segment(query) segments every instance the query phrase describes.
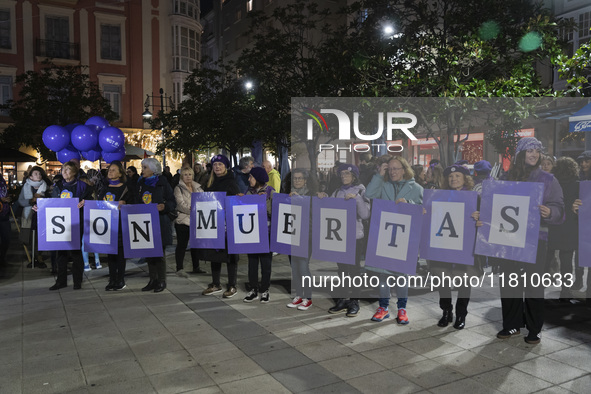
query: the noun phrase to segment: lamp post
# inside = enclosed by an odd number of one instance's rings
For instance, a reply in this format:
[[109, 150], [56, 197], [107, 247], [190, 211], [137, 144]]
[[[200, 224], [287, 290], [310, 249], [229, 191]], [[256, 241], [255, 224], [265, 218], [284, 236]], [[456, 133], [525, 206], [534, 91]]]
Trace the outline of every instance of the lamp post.
[[[161, 134], [162, 142], [165, 138], [165, 126], [163, 121], [163, 117], [164, 113], [174, 109], [174, 103], [172, 100], [172, 96], [165, 95], [163, 88], [159, 88], [159, 95], [148, 95], [144, 104], [145, 110], [142, 115], [145, 122], [149, 122], [153, 116], [150, 110], [150, 105], [152, 106], [152, 110], [155, 111], [156, 106], [155, 101], [158, 97], [160, 100], [160, 108], [158, 111], [158, 118], [160, 122]], [[163, 165], [162, 163], [163, 170], [166, 165], [166, 154], [165, 149], [163, 149], [162, 157]]]

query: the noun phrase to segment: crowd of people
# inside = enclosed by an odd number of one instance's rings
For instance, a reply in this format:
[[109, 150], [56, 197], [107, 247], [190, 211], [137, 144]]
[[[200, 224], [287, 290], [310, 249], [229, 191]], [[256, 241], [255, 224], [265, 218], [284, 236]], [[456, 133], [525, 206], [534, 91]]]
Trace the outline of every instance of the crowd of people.
[[[409, 164], [403, 157], [387, 155], [376, 158], [365, 152], [360, 158], [360, 165], [338, 163], [332, 176], [319, 181], [305, 169], [296, 168], [281, 182], [279, 174], [268, 161], [257, 167], [251, 157], [243, 157], [233, 169], [226, 155], [215, 155], [205, 167], [199, 163], [184, 166], [174, 176], [154, 158], [143, 159], [140, 174], [135, 167], [124, 168], [121, 162], [113, 161], [106, 170], [83, 172], [76, 161], [64, 163], [61, 173], [51, 181], [41, 167], [31, 167], [17, 202], [23, 208], [20, 223], [22, 241], [32, 246], [36, 224], [37, 198], [78, 198], [81, 218], [85, 201], [95, 199], [125, 204], [156, 204], [160, 217], [160, 234], [163, 250], [173, 243], [173, 227], [176, 234], [175, 262], [177, 276], [188, 278], [189, 274], [183, 265], [190, 237], [191, 194], [203, 192], [225, 192], [227, 196], [266, 195], [268, 220], [270, 225], [272, 201], [275, 191], [297, 196], [332, 197], [355, 201], [357, 207], [355, 264], [337, 264], [338, 273], [354, 276], [371, 271], [384, 285], [388, 277], [405, 274], [363, 265], [372, 199], [377, 198], [399, 204], [422, 204], [424, 189], [435, 189], [482, 192], [482, 181], [491, 178], [491, 164], [484, 160], [474, 163], [472, 171], [464, 160], [444, 168], [436, 159], [426, 166]], [[527, 137], [519, 141], [509, 170], [499, 177], [505, 181], [540, 182], [544, 185], [543, 201], [540, 207], [541, 225], [535, 264], [474, 255], [474, 265], [427, 261], [431, 276], [480, 275], [485, 264], [505, 273], [539, 273], [548, 272], [573, 273], [575, 280], [570, 288], [564, 280], [559, 300], [570, 303], [573, 291], [583, 288], [583, 268], [579, 267], [578, 236], [579, 181], [591, 180], [591, 151], [585, 151], [575, 160], [569, 157], [554, 158], [543, 154], [544, 148], [538, 139]], [[506, 339], [527, 328], [526, 343], [539, 344], [544, 317], [544, 287], [516, 286], [501, 288], [503, 327], [496, 337]], [[211, 262], [211, 283], [201, 293], [206, 296], [217, 294], [229, 299], [238, 293], [238, 264], [240, 256], [228, 253], [226, 249], [189, 249], [193, 274], [206, 274], [200, 262]], [[247, 292], [242, 301], [269, 303], [274, 252], [247, 254], [248, 274]], [[451, 287], [438, 287], [442, 314], [436, 324], [444, 328], [451, 323], [459, 331], [466, 326], [471, 290], [469, 284], [456, 288], [455, 318]], [[67, 265], [71, 260], [74, 289], [81, 289], [87, 258], [81, 250], [51, 252], [52, 270], [57, 278], [50, 291], [67, 287]], [[307, 310], [312, 306], [312, 288], [301, 279], [310, 275], [310, 257], [289, 256], [295, 298], [286, 307]], [[125, 288], [126, 261], [119, 230], [118, 254], [106, 255], [110, 277], [105, 291], [119, 291]], [[162, 257], [147, 257], [149, 281], [142, 291], [162, 292], [167, 287], [165, 252]], [[328, 312], [353, 317], [359, 314], [360, 289], [350, 288], [338, 297]], [[0, 236], [1, 240], [0, 261], [4, 262], [10, 234], [7, 209], [10, 203], [4, 180], [0, 180]], [[396, 287], [396, 323], [408, 324], [408, 285]], [[390, 287], [380, 285], [378, 307], [371, 320], [379, 322], [390, 317]], [[225, 263], [227, 271], [227, 285], [222, 287], [221, 271]], [[475, 226], [482, 226], [478, 210], [471, 215]], [[35, 251], [37, 267], [45, 265], [40, 253]], [[591, 294], [591, 279], [588, 275], [587, 294]], [[100, 263], [98, 254], [94, 259], [97, 269]]]

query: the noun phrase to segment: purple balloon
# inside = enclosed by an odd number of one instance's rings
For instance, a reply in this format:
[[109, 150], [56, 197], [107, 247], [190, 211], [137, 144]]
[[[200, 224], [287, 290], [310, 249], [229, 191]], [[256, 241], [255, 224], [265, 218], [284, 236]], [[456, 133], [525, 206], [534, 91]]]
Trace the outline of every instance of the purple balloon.
[[66, 148], [70, 143], [70, 134], [67, 129], [61, 126], [55, 125], [51, 125], [44, 130], [43, 134], [42, 139], [46, 147], [55, 152], [58, 152]]
[[85, 122], [85, 125], [89, 126], [90, 125], [96, 126], [97, 130], [99, 131], [110, 126], [108, 121], [103, 117], [99, 116], [94, 116], [90, 118]]
[[66, 148], [61, 150], [57, 152], [57, 158], [62, 164], [67, 162], [71, 160], [80, 160], [80, 152], [73, 147], [72, 145], [68, 145]]
[[99, 144], [102, 150], [107, 153], [112, 153], [120, 149], [124, 149], [125, 139], [124, 133], [119, 129], [115, 127], [107, 127], [100, 132], [99, 137]]
[[88, 151], [82, 152], [82, 154], [85, 159], [93, 162], [99, 160], [101, 157], [101, 151], [99, 150], [90, 150]]
[[108, 163], [110, 163], [115, 160], [122, 161], [125, 159], [125, 150], [124, 148], [113, 152], [102, 152], [103, 159]]
[[78, 126], [82, 124], [78, 123], [72, 123], [74, 124], [70, 124], [65, 126], [66, 130], [68, 130], [70, 133]]
[[75, 148], [83, 152], [92, 150], [97, 148], [98, 142], [98, 133], [93, 129], [84, 125], [80, 125], [75, 128], [72, 132], [71, 137], [72, 143]]

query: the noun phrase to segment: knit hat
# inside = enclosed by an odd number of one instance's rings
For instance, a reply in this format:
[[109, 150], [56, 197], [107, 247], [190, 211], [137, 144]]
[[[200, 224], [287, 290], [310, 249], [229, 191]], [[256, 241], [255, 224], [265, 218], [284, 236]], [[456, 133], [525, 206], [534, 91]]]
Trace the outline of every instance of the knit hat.
[[469, 164], [468, 160], [460, 160], [453, 164], [457, 165], [466, 166]]
[[211, 163], [213, 166], [213, 163], [217, 162], [221, 162], [226, 166], [224, 167], [228, 168], [230, 167], [230, 163], [228, 158], [226, 156], [222, 155], [216, 155], [211, 159]]
[[269, 177], [265, 169], [261, 167], [255, 167], [250, 170], [250, 173], [257, 182], [262, 185], [267, 183], [269, 181]]
[[588, 150], [583, 152], [577, 157], [577, 161], [580, 162], [582, 160], [591, 160], [591, 150]]
[[350, 164], [340, 164], [338, 168], [337, 172], [340, 177], [341, 172], [344, 171], [349, 171], [358, 179], [359, 179], [360, 173], [358, 167], [354, 165]]
[[524, 137], [518, 141], [514, 157], [516, 158], [518, 154], [522, 151], [530, 149], [536, 149], [540, 151], [541, 152], [543, 152], [544, 148], [542, 144], [539, 140], [534, 137]]
[[450, 166], [445, 169], [443, 173], [444, 177], [448, 177], [451, 173], [455, 172], [459, 172], [465, 175], [470, 175], [470, 173], [469, 169], [461, 165], [453, 164], [455, 165]]
[[474, 164], [474, 171], [480, 175], [485, 174], [487, 174], [491, 172], [492, 168], [491, 164], [487, 161], [486, 160], [482, 160], [477, 162]]

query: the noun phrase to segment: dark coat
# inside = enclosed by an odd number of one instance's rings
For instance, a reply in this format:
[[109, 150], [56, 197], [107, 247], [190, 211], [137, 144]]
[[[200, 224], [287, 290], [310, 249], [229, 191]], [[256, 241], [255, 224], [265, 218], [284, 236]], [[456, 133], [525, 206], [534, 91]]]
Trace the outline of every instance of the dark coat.
[[237, 166], [232, 169], [236, 182], [241, 193], [245, 194], [247, 191], [249, 187], [249, 181], [248, 181], [250, 174], [248, 173], [246, 174], [241, 171], [241, 169]]
[[570, 208], [573, 204], [574, 200], [578, 198], [579, 190], [579, 185], [577, 181], [565, 183], [560, 183], [563, 192], [565, 211], [565, 222], [559, 225], [549, 225], [549, 249], [558, 250], [574, 250], [578, 249], [578, 217]]
[[[164, 210], [159, 212], [160, 228], [163, 246], [170, 245], [172, 244], [172, 223], [168, 213], [174, 213], [176, 206], [176, 202], [173, 190], [165, 176], [159, 176], [157, 183], [153, 187], [146, 185], [145, 178], [140, 178], [138, 185], [136, 197], [136, 203], [149, 203], [164, 204], [165, 206]], [[150, 201], [144, 200], [143, 196], [148, 193], [151, 195]]]
[[214, 177], [213, 183], [209, 187], [202, 185], [202, 186], [206, 192], [226, 192], [227, 196], [231, 196], [239, 194], [240, 192], [238, 185], [231, 170], [228, 170], [225, 176], [218, 177], [213, 174], [209, 175]]

